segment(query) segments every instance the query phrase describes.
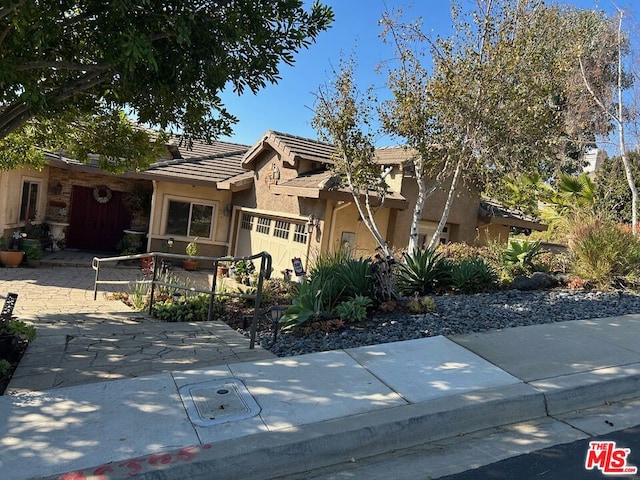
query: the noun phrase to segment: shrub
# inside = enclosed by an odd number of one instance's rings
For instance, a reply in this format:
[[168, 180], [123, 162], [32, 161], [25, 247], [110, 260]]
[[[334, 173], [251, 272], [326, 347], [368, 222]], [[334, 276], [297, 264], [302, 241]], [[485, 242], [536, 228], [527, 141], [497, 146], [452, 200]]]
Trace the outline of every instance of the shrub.
[[460, 263], [465, 260], [471, 260], [480, 257], [486, 257], [490, 255], [489, 250], [485, 247], [478, 247], [458, 242], [449, 242], [451, 243], [441, 244], [435, 250], [447, 260], [453, 263]]
[[444, 289], [448, 283], [449, 277], [450, 266], [446, 260], [438, 253], [435, 250], [426, 249], [422, 250], [418, 250], [412, 254], [403, 253], [404, 262], [398, 266], [397, 286], [400, 293], [407, 295], [416, 293], [422, 295]]
[[505, 263], [519, 269], [526, 273], [529, 273], [535, 270], [535, 266], [533, 262], [536, 257], [541, 254], [539, 241], [532, 242], [527, 239], [525, 240], [513, 240], [509, 242], [509, 246], [502, 251], [502, 258]]
[[640, 284], [640, 240], [623, 227], [610, 220], [600, 217], [594, 217], [586, 219], [582, 219], [572, 226], [569, 238], [569, 246], [572, 257], [573, 274], [598, 288], [621, 287], [637, 288]]
[[498, 278], [495, 272], [483, 259], [479, 258], [468, 259], [464, 260], [458, 264], [454, 264], [451, 269], [450, 276], [450, 280], [452, 288], [457, 291], [463, 293], [475, 293], [487, 290], [492, 288], [496, 285]]
[[349, 259], [345, 262], [336, 266], [335, 273], [336, 278], [343, 284], [344, 288], [343, 294], [348, 297], [352, 297], [359, 295], [367, 297], [371, 297], [373, 290], [373, 275], [371, 261], [368, 259], [359, 258], [361, 259]]
[[[169, 299], [164, 302], [154, 303], [152, 311], [152, 315], [160, 320], [168, 322], [181, 322], [206, 321], [208, 317], [209, 302], [210, 296], [202, 293], [195, 296], [188, 298], [181, 302], [175, 302]], [[224, 308], [223, 303], [219, 299], [214, 299], [214, 317], [219, 315]]]

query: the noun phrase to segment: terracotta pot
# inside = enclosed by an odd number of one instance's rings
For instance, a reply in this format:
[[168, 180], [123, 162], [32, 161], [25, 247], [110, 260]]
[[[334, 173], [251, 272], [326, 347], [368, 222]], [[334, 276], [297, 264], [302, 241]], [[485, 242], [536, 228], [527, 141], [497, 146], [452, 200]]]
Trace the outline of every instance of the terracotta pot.
[[183, 268], [188, 271], [193, 271], [197, 270], [197, 261], [195, 260], [184, 259], [183, 262]]
[[4, 251], [0, 251], [0, 261], [5, 267], [14, 268], [18, 267], [22, 261], [24, 254], [23, 250], [6, 250]]
[[217, 269], [217, 276], [220, 277], [227, 277], [229, 273], [229, 267], [223, 266], [218, 266]]

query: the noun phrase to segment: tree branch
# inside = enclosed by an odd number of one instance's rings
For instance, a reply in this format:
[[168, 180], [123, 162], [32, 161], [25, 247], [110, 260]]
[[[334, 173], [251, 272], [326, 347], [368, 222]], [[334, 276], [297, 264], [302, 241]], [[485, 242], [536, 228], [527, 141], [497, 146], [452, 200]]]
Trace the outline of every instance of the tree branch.
[[39, 61], [37, 62], [29, 62], [16, 67], [16, 71], [23, 71], [50, 68], [54, 68], [60, 70], [74, 70], [90, 72], [100, 71], [99, 72], [107, 71], [110, 67], [110, 65], [94, 65], [82, 64], [71, 62], [45, 61]]
[[[104, 72], [94, 72], [84, 76], [73, 83], [62, 88], [48, 93], [45, 97], [47, 103], [55, 103], [64, 101], [80, 93], [85, 92], [105, 81], [105, 76], [100, 74]], [[25, 102], [14, 104], [4, 111], [0, 117], [0, 138], [3, 138], [19, 128], [36, 115], [30, 105]]]

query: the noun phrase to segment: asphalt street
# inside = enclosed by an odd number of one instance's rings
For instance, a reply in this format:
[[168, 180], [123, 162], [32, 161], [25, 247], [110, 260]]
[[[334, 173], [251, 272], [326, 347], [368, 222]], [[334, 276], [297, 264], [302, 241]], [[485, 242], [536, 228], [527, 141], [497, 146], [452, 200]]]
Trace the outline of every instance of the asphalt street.
[[[442, 477], [438, 480], [543, 480], [600, 480], [607, 478], [640, 479], [640, 474], [605, 473], [607, 465], [596, 466], [593, 462], [591, 470], [586, 468], [591, 442], [615, 442], [615, 449], [630, 449], [626, 461], [626, 467], [640, 467], [640, 424], [631, 428], [620, 430], [603, 435], [596, 436], [566, 444], [559, 445], [522, 455], [458, 474]], [[609, 465], [609, 469], [620, 470], [614, 465]], [[598, 457], [591, 456], [593, 461]]]

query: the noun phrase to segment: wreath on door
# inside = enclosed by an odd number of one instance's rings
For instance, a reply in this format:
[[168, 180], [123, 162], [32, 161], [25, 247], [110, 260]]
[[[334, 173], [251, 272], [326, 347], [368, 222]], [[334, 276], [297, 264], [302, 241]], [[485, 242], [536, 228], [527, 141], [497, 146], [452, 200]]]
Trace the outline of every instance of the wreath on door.
[[93, 188], [93, 198], [99, 203], [104, 204], [108, 202], [112, 197], [112, 192], [106, 185], [100, 185]]

